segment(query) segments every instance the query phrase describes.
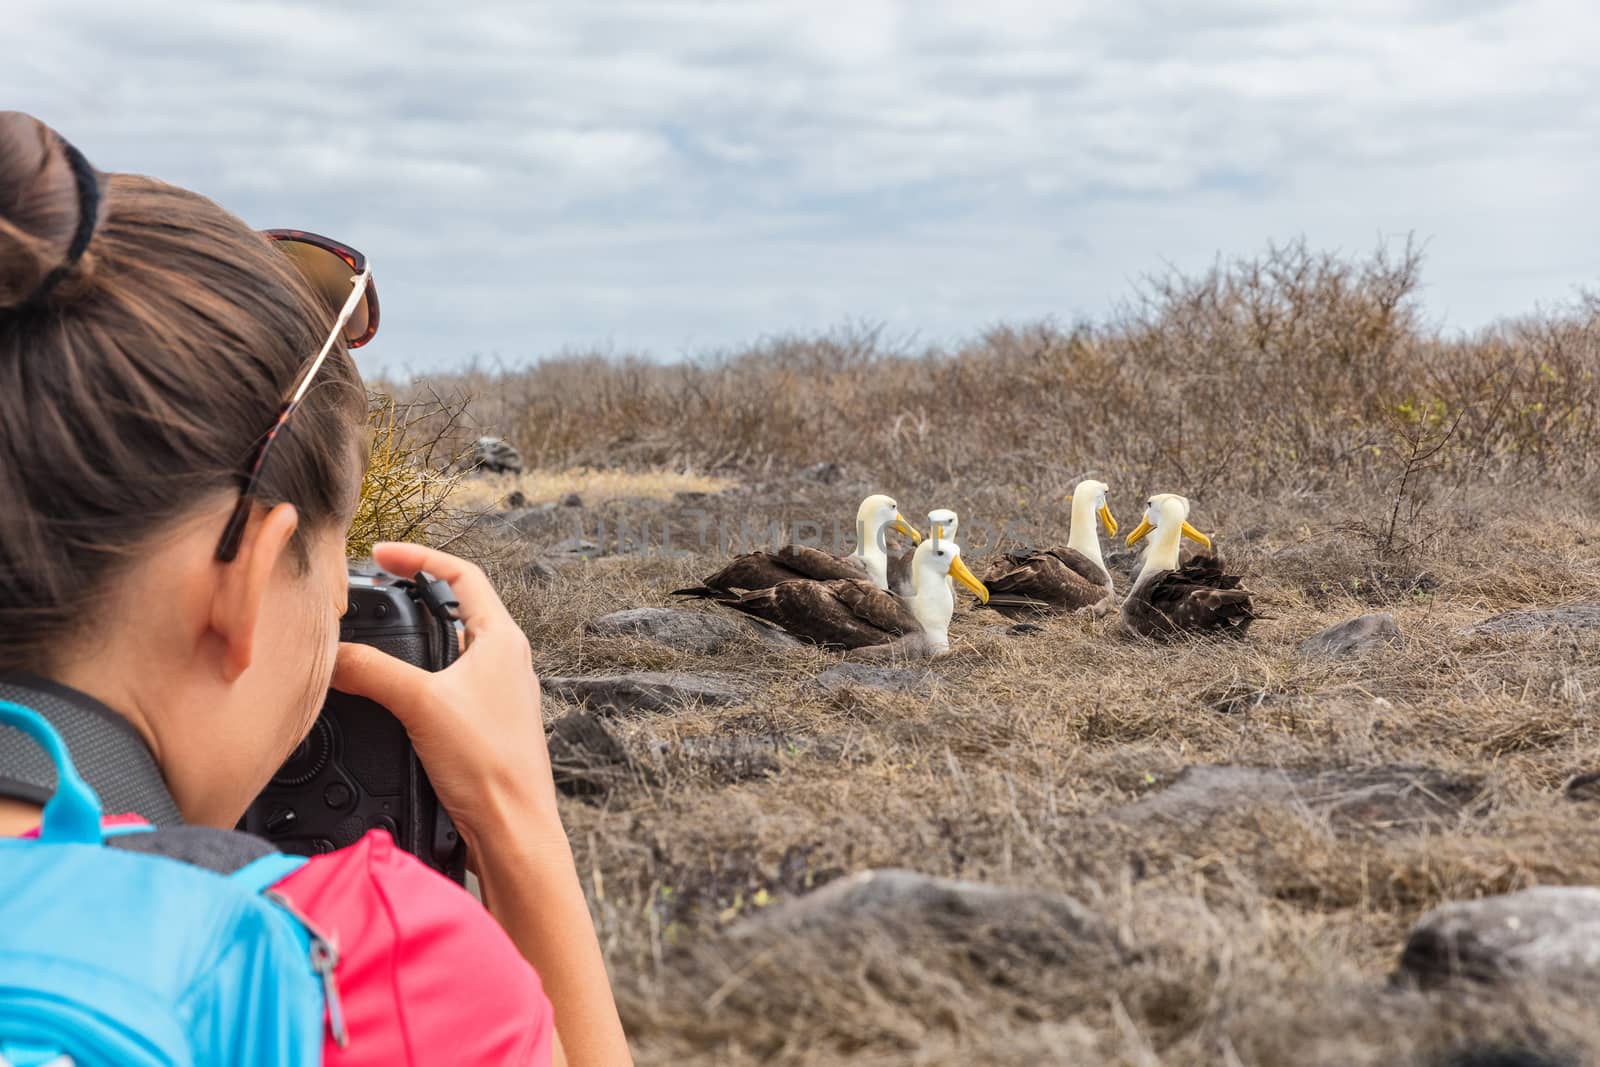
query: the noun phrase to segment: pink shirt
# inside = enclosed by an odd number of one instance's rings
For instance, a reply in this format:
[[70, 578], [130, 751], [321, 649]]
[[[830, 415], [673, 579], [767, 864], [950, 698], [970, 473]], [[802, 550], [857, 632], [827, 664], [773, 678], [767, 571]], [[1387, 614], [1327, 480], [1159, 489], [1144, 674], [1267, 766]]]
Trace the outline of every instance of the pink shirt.
[[342, 1049], [328, 1036], [322, 1062], [330, 1067], [398, 1067], [402, 1065], [549, 1065], [552, 1056], [553, 1010], [538, 977], [494, 919], [464, 889], [395, 846], [387, 832], [374, 829], [354, 845], [314, 858], [273, 887], [335, 943], [341, 956], [335, 973], [349, 1040]]

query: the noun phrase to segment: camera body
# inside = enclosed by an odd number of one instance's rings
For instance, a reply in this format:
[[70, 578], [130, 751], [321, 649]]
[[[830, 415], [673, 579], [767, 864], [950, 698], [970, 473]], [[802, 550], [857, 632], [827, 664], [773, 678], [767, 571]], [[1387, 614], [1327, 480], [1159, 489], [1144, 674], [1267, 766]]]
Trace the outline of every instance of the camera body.
[[[245, 814], [239, 828], [266, 838], [285, 852], [310, 856], [350, 845], [371, 829], [386, 829], [400, 847], [459, 883], [465, 878], [465, 844], [439, 801], [401, 723], [385, 708], [369, 700], [331, 690], [311, 730]], [[430, 672], [445, 669], [459, 654], [455, 599], [447, 584], [421, 571], [411, 579], [397, 578], [372, 568], [351, 566], [347, 610], [340, 623], [340, 640], [369, 645]]]

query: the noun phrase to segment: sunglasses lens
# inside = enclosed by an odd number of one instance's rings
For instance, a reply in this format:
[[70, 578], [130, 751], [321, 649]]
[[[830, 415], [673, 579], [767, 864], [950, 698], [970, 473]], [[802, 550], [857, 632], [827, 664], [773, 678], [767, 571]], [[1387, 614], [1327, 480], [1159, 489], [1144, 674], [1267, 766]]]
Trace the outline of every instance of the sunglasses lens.
[[[331, 314], [337, 315], [350, 295], [353, 278], [359, 272], [338, 255], [315, 245], [295, 240], [278, 240], [277, 247], [291, 257], [315, 290], [327, 304]], [[371, 285], [347, 323], [345, 333], [347, 342], [358, 343], [367, 335], [371, 319]]]

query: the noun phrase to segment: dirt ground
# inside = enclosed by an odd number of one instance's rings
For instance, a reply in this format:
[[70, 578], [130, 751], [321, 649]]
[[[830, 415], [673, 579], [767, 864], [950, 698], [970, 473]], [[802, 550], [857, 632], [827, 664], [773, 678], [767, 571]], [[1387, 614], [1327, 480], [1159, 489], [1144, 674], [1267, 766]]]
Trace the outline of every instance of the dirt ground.
[[[1268, 615], [1243, 642], [1148, 645], [1119, 637], [1113, 620], [1053, 619], [1022, 635], [966, 597], [926, 690], [821, 689], [815, 677], [840, 657], [809, 648], [775, 649], [751, 637], [711, 654], [676, 651], [645, 639], [589, 635], [584, 623], [617, 608], [672, 604], [666, 593], [715, 567], [721, 546], [679, 555], [705, 525], [853, 514], [861, 485], [795, 482], [669, 502], [645, 499], [557, 509], [490, 566], [534, 640], [537, 667], [546, 678], [636, 670], [705, 672], [749, 687], [735, 703], [605, 717], [623, 751], [565, 768], [587, 790], [564, 808], [640, 1063], [1419, 1063], [1468, 1047], [1511, 1044], [1600, 1055], [1600, 1016], [1548, 993], [1412, 992], [1388, 983], [1409, 926], [1435, 904], [1545, 883], [1600, 883], [1595, 801], [1563, 790], [1573, 777], [1600, 768], [1594, 697], [1600, 690], [1600, 629], [1486, 637], [1463, 631], [1496, 611], [1600, 599], [1600, 547], [1588, 501], [1459, 504], [1452, 533], [1399, 569], [1379, 566], [1311, 502], [1195, 512]], [[800, 934], [764, 930], [750, 918], [847, 873], [882, 866], [1065, 894], [1085, 904], [1118, 932], [1117, 947], [1082, 944], [1049, 925], [1004, 933], [864, 921]], [[1298, 643], [1321, 628], [1372, 610], [1392, 613], [1405, 642], [1343, 662], [1302, 658]], [[1198, 765], [1282, 770], [1340, 795], [1323, 805], [1314, 784], [1283, 792], [1225, 778], [1154, 813], [1131, 809]], [[1341, 791], [1365, 774], [1407, 781], [1398, 799], [1343, 804]], [[903, 509], [951, 506], [976, 519], [984, 502], [918, 493]], [[582, 534], [602, 556], [559, 562], [543, 550]], [[1113, 504], [1132, 522], [1144, 493], [1114, 486]], [[1012, 529], [1040, 539], [1065, 532], [1065, 504], [1056, 520]], [[624, 520], [652, 530], [650, 544], [616, 544]], [[554, 574], [529, 580], [519, 566], [525, 550]], [[680, 531], [670, 557], [660, 551], [666, 526]], [[1131, 556], [1110, 556], [1124, 589]], [[547, 717], [574, 713], [551, 697]]]
[[[467, 494], [482, 507], [521, 489], [521, 509], [448, 544], [482, 557], [531, 636], [563, 758], [566, 819], [640, 1063], [1513, 1065], [1600, 1062], [1595, 993], [1499, 985], [1421, 990], [1392, 979], [1409, 929], [1435, 905], [1548, 884], [1600, 884], [1598, 705], [1600, 626], [1489, 633], [1473, 627], [1500, 612], [1600, 600], [1600, 297], [1458, 338], [1428, 325], [1416, 250], [1349, 261], [1293, 244], [1198, 276], [1153, 278], [1107, 323], [1002, 327], [957, 348], [925, 348], [860, 329], [764, 341], [746, 351], [672, 365], [613, 357], [568, 357], [518, 371], [474, 371], [411, 388], [382, 464], [401, 491], [370, 493], [374, 537], [431, 524], [427, 506], [401, 507], [419, 441], [465, 446], [487, 432], [519, 446], [530, 473]], [[591, 633], [588, 623], [618, 609], [665, 605], [733, 552], [800, 537], [849, 548], [856, 505], [869, 491], [894, 494], [907, 517], [953, 507], [973, 570], [1001, 545], [1064, 543], [1071, 486], [1086, 475], [1106, 481], [1125, 534], [1151, 492], [1178, 491], [1266, 615], [1241, 643], [1136, 644], [1105, 621], [1058, 617], [1021, 631], [961, 596], [949, 653], [899, 692], [819, 679], [840, 657], [740, 636], [689, 652], [636, 636]], [[835, 906], [826, 922], [790, 922], [795, 900], [886, 867], [1023, 892], [1002, 909]], [[702, 674], [704, 700], [580, 719], [572, 679], [634, 671]], [[1369, 611], [1391, 613], [1404, 640], [1347, 660], [1305, 657], [1306, 636]], [[1115, 550], [1106, 557], [1124, 593], [1135, 558]], [[438, 488], [411, 494], [442, 507]]]

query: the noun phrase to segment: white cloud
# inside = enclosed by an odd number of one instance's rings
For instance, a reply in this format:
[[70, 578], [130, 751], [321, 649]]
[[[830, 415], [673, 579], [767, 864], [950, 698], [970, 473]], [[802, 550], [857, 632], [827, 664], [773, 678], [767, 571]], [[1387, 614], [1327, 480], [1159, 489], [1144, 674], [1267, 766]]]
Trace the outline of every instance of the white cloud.
[[969, 333], [1006, 316], [1101, 314], [1142, 271], [1193, 265], [1297, 235], [1354, 253], [1412, 229], [1429, 242], [1430, 309], [1468, 328], [1600, 279], [1600, 216], [1589, 206], [1600, 171], [1600, 70], [1591, 58], [1600, 12], [1579, 0], [1271, 3], [1264, 0], [1135, 3], [665, 0], [634, 3], [250, 2], [198, 6], [145, 0], [10, 0], [11, 65], [0, 71], [0, 96], [56, 124], [104, 167], [144, 170], [203, 190], [258, 224], [299, 224], [340, 234], [373, 255], [385, 296], [386, 327], [373, 356], [411, 365], [492, 350], [514, 359], [596, 342], [668, 354], [861, 316], [936, 338]]

